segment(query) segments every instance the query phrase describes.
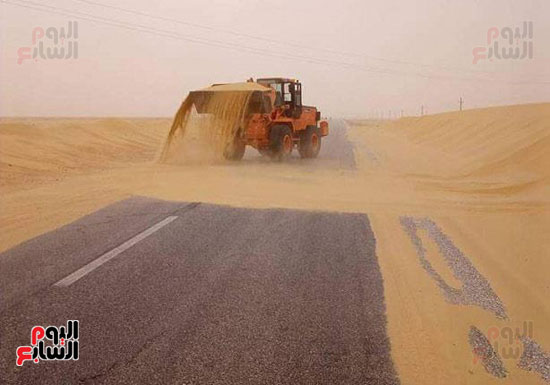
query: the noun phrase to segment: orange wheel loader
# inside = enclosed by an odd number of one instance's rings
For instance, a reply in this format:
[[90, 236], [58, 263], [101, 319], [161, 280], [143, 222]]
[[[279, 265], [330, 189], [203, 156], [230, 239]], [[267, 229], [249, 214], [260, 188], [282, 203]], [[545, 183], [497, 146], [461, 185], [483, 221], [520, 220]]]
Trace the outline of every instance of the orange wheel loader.
[[312, 106], [306, 106], [302, 104], [302, 85], [298, 80], [283, 78], [260, 78], [254, 82], [251, 78], [245, 83], [216, 84], [199, 91], [194, 91], [190, 93], [197, 112], [202, 113], [212, 93], [227, 91], [246, 91], [250, 93], [244, 116], [240, 121], [232, 141], [226, 145], [223, 156], [229, 160], [241, 160], [244, 155], [246, 145], [252, 146], [262, 154], [277, 160], [288, 159], [296, 146], [301, 158], [316, 158], [321, 148], [322, 137], [327, 136], [329, 130], [327, 121], [321, 120], [321, 115], [317, 108]]

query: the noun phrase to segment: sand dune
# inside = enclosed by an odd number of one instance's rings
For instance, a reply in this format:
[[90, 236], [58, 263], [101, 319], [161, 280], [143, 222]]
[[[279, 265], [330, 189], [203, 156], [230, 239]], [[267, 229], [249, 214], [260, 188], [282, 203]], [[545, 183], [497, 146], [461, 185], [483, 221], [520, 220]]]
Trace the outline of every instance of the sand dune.
[[550, 132], [547, 125], [550, 120], [550, 104], [537, 104], [483, 109], [460, 112], [453, 112], [418, 118], [410, 118], [402, 119], [392, 124], [392, 129], [404, 134], [412, 143], [432, 148], [436, 148], [447, 154], [452, 155], [452, 159], [455, 164], [453, 170], [464, 175], [505, 175], [512, 179], [523, 176], [538, 179], [550, 176]]
[[0, 147], [0, 189], [26, 188], [62, 179], [70, 175], [86, 173], [117, 167], [126, 166], [131, 163], [152, 160], [164, 138], [169, 124], [169, 119], [117, 119], [113, 118], [97, 119], [90, 118], [80, 119], [60, 119], [56, 118], [42, 119], [27, 118], [29, 119], [5, 118], [0, 121], [1, 142]]
[[550, 120], [550, 104], [533, 104], [444, 113], [430, 116], [406, 118], [391, 122], [359, 125], [368, 132], [367, 136], [358, 136], [359, 141], [364, 139], [364, 146], [375, 146], [379, 152], [391, 155], [386, 158], [386, 167], [400, 174], [425, 178], [422, 182], [434, 184], [453, 192], [468, 192], [474, 194], [494, 194], [502, 196], [508, 196], [520, 193], [534, 193], [539, 198], [546, 201], [543, 187], [548, 183], [550, 175], [550, 131], [548, 127]]
[[[0, 249], [4, 250], [25, 240], [74, 220], [107, 204], [132, 195], [142, 195], [171, 200], [201, 201], [251, 207], [281, 207], [366, 213], [370, 218], [377, 243], [377, 254], [383, 275], [392, 353], [402, 384], [421, 384], [429, 377], [432, 384], [543, 384], [539, 374], [518, 368], [518, 359], [503, 359], [509, 376], [501, 380], [492, 376], [475, 360], [467, 337], [472, 325], [485, 333], [489, 327], [520, 327], [524, 321], [534, 324], [535, 339], [546, 351], [550, 351], [550, 284], [548, 278], [550, 266], [550, 103], [481, 109], [402, 119], [390, 122], [352, 121], [347, 136], [354, 146], [354, 168], [343, 166], [350, 163], [336, 160], [350, 158], [350, 146], [325, 146], [332, 152], [312, 161], [293, 160], [282, 164], [266, 161], [252, 154], [239, 163], [178, 166], [158, 164], [154, 161], [170, 127], [171, 119], [3, 119], [0, 124], [0, 158], [1, 220]], [[508, 318], [502, 319], [474, 304], [454, 304], [445, 299], [436, 283], [419, 262], [418, 252], [402, 225], [402, 217], [430, 218], [487, 281], [504, 306]], [[456, 286], [460, 285], [427, 233], [423, 229], [419, 235], [426, 245], [426, 257], [442, 277]]]

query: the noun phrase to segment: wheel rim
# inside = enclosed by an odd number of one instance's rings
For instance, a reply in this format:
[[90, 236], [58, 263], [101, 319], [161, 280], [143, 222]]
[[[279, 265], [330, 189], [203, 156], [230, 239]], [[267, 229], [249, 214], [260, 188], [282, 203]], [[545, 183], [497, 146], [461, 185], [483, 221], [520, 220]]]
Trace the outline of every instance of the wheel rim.
[[317, 134], [315, 133], [313, 133], [311, 137], [311, 143], [312, 149], [315, 153], [318, 149], [319, 143], [319, 138]]
[[293, 143], [292, 142], [292, 138], [289, 136], [291, 135], [285, 135], [283, 139], [283, 149], [284, 153], [289, 153], [291, 152]]

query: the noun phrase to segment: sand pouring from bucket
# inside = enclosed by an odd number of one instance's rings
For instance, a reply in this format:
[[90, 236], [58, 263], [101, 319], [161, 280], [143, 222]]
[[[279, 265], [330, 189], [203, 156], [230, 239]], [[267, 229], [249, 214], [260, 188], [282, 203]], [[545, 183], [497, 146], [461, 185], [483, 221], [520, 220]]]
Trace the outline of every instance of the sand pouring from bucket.
[[218, 161], [223, 159], [226, 148], [233, 145], [235, 139], [244, 134], [242, 128], [246, 126], [247, 111], [252, 94], [258, 90], [265, 91], [270, 89], [253, 83], [242, 83], [229, 85], [213, 86], [203, 90], [190, 92], [178, 110], [163, 149], [160, 161], [164, 163], [177, 163]]

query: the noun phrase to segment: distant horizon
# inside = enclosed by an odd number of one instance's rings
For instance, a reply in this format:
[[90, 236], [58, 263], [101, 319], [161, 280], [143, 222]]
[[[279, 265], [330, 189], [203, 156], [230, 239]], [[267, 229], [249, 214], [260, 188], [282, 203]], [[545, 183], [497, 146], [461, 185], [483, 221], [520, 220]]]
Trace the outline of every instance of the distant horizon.
[[[129, 115], [99, 115], [95, 116], [89, 115], [69, 115], [65, 116], [57, 115], [38, 115], [34, 116], [14, 115], [0, 115], [0, 120], [3, 119], [145, 119], [149, 120], [162, 119], [167, 119], [172, 120], [174, 116], [149, 116], [137, 115], [133, 116]], [[394, 118], [372, 118], [365, 116], [336, 116], [322, 117], [322, 119], [336, 119], [359, 120], [396, 120], [401, 118], [412, 117], [430, 116], [455, 112], [461, 112], [460, 110], [456, 109], [457, 110], [440, 111], [432, 113], [427, 113], [423, 115], [409, 115], [405, 114]], [[550, 104], [550, 99], [549, 101], [521, 103], [517, 104], [509, 104], [463, 108], [462, 112], [495, 108], [513, 107], [518, 106], [537, 105]]]

